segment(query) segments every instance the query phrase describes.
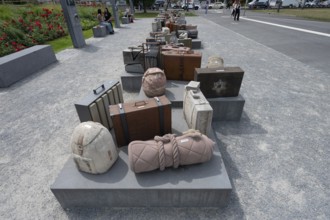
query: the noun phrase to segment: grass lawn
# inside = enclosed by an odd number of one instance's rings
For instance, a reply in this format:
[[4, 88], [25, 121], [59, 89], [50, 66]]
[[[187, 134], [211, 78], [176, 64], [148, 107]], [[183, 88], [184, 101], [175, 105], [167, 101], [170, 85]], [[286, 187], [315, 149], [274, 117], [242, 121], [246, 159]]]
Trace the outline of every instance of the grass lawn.
[[257, 10], [253, 10], [254, 12], [267, 13], [272, 14], [287, 15], [294, 16], [311, 20], [323, 21], [330, 22], [330, 8], [306, 8], [302, 9], [298, 8], [300, 9], [280, 9], [280, 11], [278, 14], [277, 9]]
[[[73, 48], [73, 46], [70, 35], [66, 35], [68, 36], [62, 37], [61, 38], [51, 41], [45, 43], [51, 45], [55, 53], [60, 52], [62, 50], [69, 48]], [[87, 39], [93, 36], [93, 34], [92, 29], [88, 29], [90, 30], [83, 31], [84, 38]]]

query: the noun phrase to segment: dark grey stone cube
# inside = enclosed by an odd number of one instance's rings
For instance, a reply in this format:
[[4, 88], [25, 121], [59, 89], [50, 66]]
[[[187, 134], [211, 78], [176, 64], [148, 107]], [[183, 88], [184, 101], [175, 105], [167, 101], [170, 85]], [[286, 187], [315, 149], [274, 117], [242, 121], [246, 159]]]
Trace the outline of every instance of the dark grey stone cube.
[[240, 95], [236, 96], [238, 97], [229, 97], [209, 98], [207, 99], [213, 109], [213, 121], [239, 121], [241, 117], [243, 110], [245, 102], [245, 99]]

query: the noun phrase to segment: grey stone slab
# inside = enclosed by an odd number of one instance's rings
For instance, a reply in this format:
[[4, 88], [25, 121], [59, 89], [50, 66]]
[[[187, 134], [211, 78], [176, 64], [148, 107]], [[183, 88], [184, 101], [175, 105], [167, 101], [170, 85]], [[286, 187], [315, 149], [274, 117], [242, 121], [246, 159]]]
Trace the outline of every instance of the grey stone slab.
[[134, 92], [139, 92], [141, 88], [142, 83], [142, 79], [143, 75], [142, 73], [125, 73], [120, 76], [123, 90], [125, 91]]
[[237, 97], [226, 97], [212, 98], [208, 98], [208, 100], [210, 104], [213, 109], [213, 121], [239, 121], [241, 117], [243, 110], [245, 102], [245, 100], [242, 95], [238, 95]]
[[[72, 158], [69, 158], [51, 188], [53, 193], [63, 208], [84, 207], [155, 207], [221, 207], [227, 205], [232, 188], [223, 162], [218, 147], [215, 147], [213, 156], [211, 160], [205, 163], [186, 166], [182, 166], [177, 169], [171, 168], [167, 168], [163, 171], [156, 170], [151, 172], [136, 174], [129, 169], [127, 147], [120, 148], [119, 158], [113, 166], [107, 173], [99, 175], [94, 175], [81, 172], [76, 168]], [[173, 109], [172, 116], [173, 133], [180, 134], [188, 129], [187, 124], [184, 122], [182, 109]], [[213, 130], [209, 137], [215, 140]]]
[[202, 47], [202, 45], [201, 40], [197, 39], [192, 39], [192, 49], [201, 49]]
[[31, 47], [15, 53], [0, 58], [0, 88], [7, 87], [20, 80], [28, 76], [37, 72], [51, 64], [57, 62], [57, 60], [53, 50], [50, 45], [38, 45]]
[[122, 24], [129, 24], [129, 20], [128, 17], [123, 17], [121, 18]]
[[98, 25], [100, 26], [97, 26], [93, 27], [93, 35], [95, 38], [100, 37], [105, 37], [107, 34], [106, 27], [104, 26]]
[[[183, 104], [183, 99], [184, 87], [190, 82], [186, 81], [181, 81], [171, 80], [167, 80], [165, 95], [171, 102], [173, 107], [180, 108], [182, 108]], [[139, 99], [144, 99], [148, 98], [145, 94], [141, 86], [140, 88]]]

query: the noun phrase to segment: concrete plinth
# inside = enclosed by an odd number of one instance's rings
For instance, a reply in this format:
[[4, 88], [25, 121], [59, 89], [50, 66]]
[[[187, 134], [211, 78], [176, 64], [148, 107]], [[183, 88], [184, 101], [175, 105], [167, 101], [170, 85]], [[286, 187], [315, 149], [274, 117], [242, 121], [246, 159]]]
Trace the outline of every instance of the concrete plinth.
[[213, 109], [213, 121], [239, 121], [241, 117], [243, 110], [245, 102], [245, 99], [240, 95], [236, 96], [238, 97], [229, 97], [209, 98], [208, 100], [210, 104]]
[[[186, 166], [181, 166], [177, 169], [171, 168], [167, 168], [163, 171], [156, 170], [151, 172], [136, 174], [131, 171], [129, 167], [127, 151], [127, 147], [121, 148], [118, 159], [110, 170], [106, 174], [94, 175], [85, 173], [78, 171], [71, 156], [51, 187], [53, 193], [63, 208], [84, 207], [187, 207], [221, 207], [227, 205], [232, 187], [230, 182], [218, 148], [216, 145], [212, 159], [205, 163]], [[172, 114], [172, 119], [173, 133], [180, 134], [188, 129], [183, 117], [182, 109], [173, 109]], [[208, 136], [214, 140], [213, 130]]]
[[133, 92], [139, 92], [141, 88], [142, 82], [142, 80], [143, 74], [139, 73], [126, 73], [121, 75], [121, 81], [122, 87], [124, 91]]
[[105, 37], [107, 35], [107, 31], [105, 26], [102, 26], [101, 25], [93, 27], [93, 36], [96, 38], [101, 37]]
[[127, 17], [123, 17], [121, 18], [122, 24], [129, 24], [129, 18]]
[[39, 71], [44, 68], [53, 63], [57, 62], [55, 54], [51, 46], [49, 45], [37, 45], [32, 47], [16, 52], [0, 58], [0, 88], [7, 87], [20, 80]]
[[201, 41], [201, 40], [196, 39], [192, 39], [192, 49], [201, 49], [202, 48]]
[[[184, 86], [188, 84], [190, 82], [188, 81], [181, 81], [171, 80], [167, 80], [165, 95], [171, 102], [173, 107], [180, 108], [184, 107], [183, 106], [183, 100]], [[139, 96], [140, 101], [141, 100], [149, 98], [145, 95], [145, 94], [141, 86]]]

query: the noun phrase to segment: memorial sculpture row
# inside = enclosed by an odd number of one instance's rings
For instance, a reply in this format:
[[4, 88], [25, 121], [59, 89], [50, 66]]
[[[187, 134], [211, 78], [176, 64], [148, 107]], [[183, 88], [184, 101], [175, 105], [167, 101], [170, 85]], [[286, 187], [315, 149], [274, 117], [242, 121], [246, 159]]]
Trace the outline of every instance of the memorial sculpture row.
[[[74, 160], [78, 169], [85, 172], [96, 174], [107, 172], [118, 158], [118, 152], [121, 147], [128, 145], [129, 164], [132, 171], [138, 173], [150, 171], [158, 169], [163, 170], [167, 167], [172, 167], [176, 168], [180, 165], [187, 165], [205, 162], [211, 159], [215, 143], [206, 136], [211, 128], [212, 117], [214, 112], [207, 98], [222, 97], [231, 97], [238, 96], [244, 73], [239, 67], [224, 67], [223, 59], [219, 56], [209, 57], [206, 68], [201, 68], [201, 53], [179, 44], [169, 43], [163, 41], [170, 30], [175, 30], [175, 35], [185, 23], [183, 15], [177, 18], [178, 23], [170, 22], [167, 28], [162, 26], [169, 23], [165, 19], [167, 15], [160, 15], [152, 25], [158, 31], [161, 24], [163, 36], [159, 37], [153, 30], [154, 40], [147, 39], [145, 44], [140, 47], [131, 48], [123, 51], [124, 62], [126, 66], [140, 65], [139, 69], [143, 71], [142, 84], [142, 89], [148, 99], [131, 102], [124, 102], [120, 82], [112, 80], [105, 83], [75, 105], [81, 124], [76, 127], [72, 135], [71, 144]], [[166, 95], [166, 80], [181, 80], [190, 81], [185, 87], [183, 93], [183, 116], [190, 130], [179, 136], [172, 134], [172, 110], [171, 103]], [[185, 36], [190, 32], [184, 32], [179, 34]], [[148, 62], [152, 57], [157, 62]]]

